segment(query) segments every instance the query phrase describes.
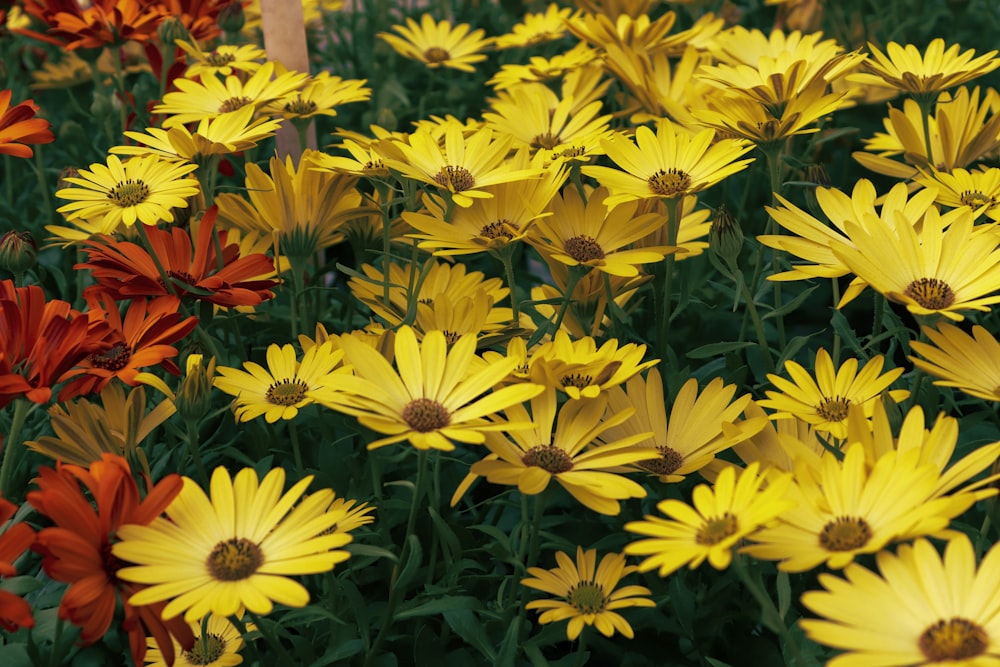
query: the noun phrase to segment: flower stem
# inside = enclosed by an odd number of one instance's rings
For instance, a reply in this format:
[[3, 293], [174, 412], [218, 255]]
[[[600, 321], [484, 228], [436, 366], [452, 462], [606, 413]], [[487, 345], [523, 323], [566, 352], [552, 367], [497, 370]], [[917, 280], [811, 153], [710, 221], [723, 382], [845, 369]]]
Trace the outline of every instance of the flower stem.
[[[676, 262], [675, 252], [665, 256], [663, 267], [664, 274], [662, 284], [660, 298], [653, 300], [659, 305], [660, 323], [658, 339], [659, 359], [668, 359], [670, 331], [670, 322], [672, 314], [673, 280], [674, 267]], [[674, 247], [677, 243], [681, 208], [683, 204], [683, 198], [667, 201], [667, 236], [666, 245]]]
[[278, 638], [265, 626], [260, 617], [256, 614], [247, 610], [247, 614], [251, 619], [258, 630], [269, 646], [273, 647], [278, 655], [278, 659], [275, 663], [280, 664], [293, 665], [298, 663], [287, 651]]
[[186, 419], [186, 439], [188, 448], [195, 465], [199, 479], [203, 488], [209, 488], [209, 478], [203, 463], [200, 450], [200, 435], [197, 420], [193, 419]]
[[505, 272], [509, 292], [512, 311], [512, 326], [517, 327], [520, 322], [520, 304], [516, 289], [516, 285], [515, 274], [513, 266], [513, 258], [514, 246], [509, 244], [496, 253], [503, 264]]
[[[777, 203], [777, 195], [781, 194], [782, 186], [782, 148], [780, 143], [766, 147], [764, 151], [766, 156], [769, 172], [770, 185], [772, 193], [772, 205]], [[786, 349], [786, 339], [784, 317], [781, 313], [775, 317], [778, 336], [778, 345], [781, 350]], [[781, 282], [775, 282], [773, 287], [774, 309], [780, 310], [783, 303]], [[768, 219], [768, 233], [777, 232], [777, 226], [772, 219]]]
[[16, 463], [17, 454], [15, 453], [21, 446], [20, 434], [26, 419], [31, 404], [28, 399], [22, 397], [14, 400], [14, 412], [11, 425], [4, 444], [2, 460], [0, 464], [0, 494], [9, 500], [14, 496], [10, 489], [11, 479]]
[[733, 566], [742, 583], [755, 599], [761, 607], [761, 622], [769, 629], [780, 637], [783, 645], [782, 650], [786, 658], [786, 664], [790, 667], [801, 667], [805, 664], [801, 650], [795, 638], [786, 626], [781, 614], [774, 602], [765, 588], [761, 580], [759, 571], [751, 574], [749, 557], [740, 554], [733, 557]]

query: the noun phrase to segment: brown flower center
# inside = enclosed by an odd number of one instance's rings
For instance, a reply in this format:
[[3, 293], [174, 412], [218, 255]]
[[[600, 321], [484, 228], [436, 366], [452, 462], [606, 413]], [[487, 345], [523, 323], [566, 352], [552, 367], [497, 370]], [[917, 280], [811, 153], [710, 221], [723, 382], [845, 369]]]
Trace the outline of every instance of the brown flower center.
[[316, 103], [311, 100], [303, 100], [301, 95], [294, 100], [285, 104], [284, 110], [289, 113], [304, 116], [315, 112], [318, 108]]
[[706, 520], [699, 529], [695, 538], [697, 543], [703, 545], [714, 545], [722, 541], [726, 538], [736, 533], [738, 529], [738, 518], [728, 512], [718, 517]]
[[289, 406], [296, 405], [304, 399], [308, 386], [303, 380], [296, 378], [286, 379], [276, 382], [269, 386], [266, 392], [266, 399], [271, 403], [276, 405]]
[[585, 388], [591, 385], [593, 379], [591, 375], [576, 373], [571, 373], [560, 377], [560, 383], [562, 387], [572, 386], [581, 389]]
[[460, 166], [446, 165], [433, 178], [434, 181], [443, 187], [449, 188], [455, 192], [461, 192], [475, 187], [475, 177], [465, 168]]
[[603, 587], [591, 582], [581, 582], [571, 588], [569, 595], [569, 603], [581, 613], [586, 614], [594, 614], [602, 612], [604, 610], [608, 600], [604, 593]]
[[560, 143], [560, 138], [557, 134], [555, 136], [548, 132], [537, 135], [530, 141], [533, 148], [552, 149]]
[[255, 573], [264, 562], [264, 554], [258, 545], [245, 538], [238, 538], [234, 537], [218, 543], [212, 550], [206, 560], [206, 565], [210, 575], [214, 580], [231, 582], [246, 579]]
[[520, 226], [508, 220], [504, 219], [497, 221], [491, 222], [483, 226], [480, 231], [480, 235], [493, 240], [502, 239], [509, 241], [512, 237], [510, 230], [518, 231]]
[[445, 49], [434, 46], [436, 47], [431, 47], [426, 50], [423, 55], [426, 62], [434, 64], [444, 62], [450, 59], [450, 53]]
[[685, 171], [674, 168], [666, 170], [661, 169], [648, 178], [648, 183], [652, 191], [656, 194], [668, 197], [676, 197], [686, 193], [691, 185], [691, 177]]
[[552, 474], [557, 474], [570, 471], [574, 466], [572, 459], [566, 451], [558, 447], [551, 445], [541, 445], [530, 448], [524, 455], [521, 461], [527, 466], [539, 467]]
[[94, 367], [114, 372], [119, 371], [127, 365], [131, 356], [130, 350], [123, 343], [119, 342], [110, 348], [101, 352], [90, 354], [88, 358], [91, 363]]
[[846, 398], [837, 396], [825, 397], [816, 407], [817, 414], [827, 421], [834, 422], [838, 422], [847, 418], [849, 406], [851, 405], [851, 401]]
[[235, 111], [249, 104], [254, 103], [252, 99], [246, 96], [241, 96], [239, 97], [232, 97], [222, 102], [218, 110], [219, 113], [226, 113]]
[[676, 471], [683, 464], [683, 455], [667, 445], [661, 445], [656, 448], [660, 455], [658, 458], [641, 461], [637, 463], [638, 466], [648, 471], [658, 475], [669, 475]]
[[983, 206], [992, 207], [997, 204], [997, 199], [980, 191], [967, 190], [960, 193], [960, 200], [962, 204], [967, 205], [973, 208], [978, 208]]
[[983, 628], [975, 622], [957, 617], [946, 620], [940, 620], [925, 630], [919, 638], [918, 644], [921, 651], [931, 663], [965, 660], [984, 654], [989, 644], [989, 637]]
[[583, 263], [595, 260], [600, 260], [605, 258], [605, 253], [600, 245], [594, 238], [585, 235], [581, 235], [567, 239], [564, 244], [564, 249], [568, 255], [578, 262]]
[[206, 56], [206, 62], [213, 67], [222, 67], [236, 60], [235, 57], [232, 53], [222, 53], [215, 51]]
[[824, 526], [819, 535], [819, 541], [821, 546], [829, 551], [849, 551], [861, 548], [872, 538], [872, 532], [870, 526], [862, 517], [839, 517]]
[[411, 428], [418, 432], [425, 433], [447, 427], [450, 423], [450, 414], [446, 408], [434, 399], [420, 398], [412, 401], [405, 406], [402, 412], [402, 418]]
[[208, 665], [218, 660], [225, 653], [226, 641], [222, 636], [212, 633], [208, 633], [197, 638], [193, 647], [189, 650], [183, 652], [183, 656], [190, 664], [199, 665]]
[[375, 177], [383, 177], [389, 175], [389, 171], [382, 160], [376, 158], [365, 163], [362, 168], [362, 173], [364, 176]]
[[906, 287], [904, 294], [914, 300], [921, 306], [929, 310], [940, 310], [951, 306], [955, 300], [955, 295], [951, 287], [945, 282], [936, 278], [921, 278], [912, 282]]
[[150, 194], [150, 188], [145, 182], [139, 179], [127, 179], [116, 184], [107, 194], [107, 198], [120, 207], [124, 208], [138, 205], [144, 202]]

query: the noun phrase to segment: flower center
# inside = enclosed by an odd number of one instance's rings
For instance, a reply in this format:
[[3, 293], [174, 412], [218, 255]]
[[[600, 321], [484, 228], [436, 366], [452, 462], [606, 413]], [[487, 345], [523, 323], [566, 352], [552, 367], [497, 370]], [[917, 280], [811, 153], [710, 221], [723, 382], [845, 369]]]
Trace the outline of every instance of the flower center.
[[558, 157], [569, 158], [582, 157], [586, 151], [586, 146], [571, 146], [558, 153], [553, 155], [553, 159]]
[[602, 587], [592, 582], [582, 582], [572, 588], [569, 595], [569, 603], [581, 613], [588, 614], [594, 614], [602, 612], [607, 604], [607, 600]]
[[563, 375], [560, 379], [561, 386], [565, 387], [572, 386], [581, 389], [585, 388], [591, 385], [592, 381], [592, 376], [586, 374], [574, 373]]
[[232, 53], [222, 53], [215, 51], [206, 56], [206, 62], [213, 67], [222, 67], [236, 60], [235, 57]]
[[253, 102], [251, 98], [244, 96], [232, 97], [222, 102], [218, 110], [219, 113], [226, 113], [235, 111]]
[[918, 646], [930, 662], [940, 662], [969, 659], [984, 654], [989, 644], [989, 637], [981, 626], [969, 620], [957, 617], [946, 620], [940, 620], [925, 630], [918, 639]]
[[738, 528], [738, 518], [726, 511], [723, 515], [712, 519], [706, 520], [699, 529], [695, 538], [697, 543], [703, 545], [714, 545], [737, 532]]
[[459, 332], [448, 330], [441, 330], [445, 338], [446, 342], [449, 346], [453, 345], [460, 339], [461, 335]]
[[951, 287], [945, 282], [936, 278], [921, 278], [912, 282], [906, 287], [904, 294], [914, 300], [921, 306], [929, 310], [940, 310], [951, 306], [955, 300], [955, 295]]
[[685, 193], [691, 187], [691, 177], [685, 171], [674, 168], [666, 170], [661, 169], [648, 178], [648, 183], [652, 191], [656, 194], [668, 197], [676, 197]]
[[296, 100], [288, 103], [284, 106], [284, 110], [289, 113], [304, 116], [315, 112], [318, 108], [316, 103], [311, 100], [303, 100], [300, 95]]
[[198, 637], [194, 645], [190, 650], [183, 653], [184, 658], [191, 664], [198, 665], [209, 665], [216, 661], [224, 654], [226, 646], [226, 640], [219, 635], [207, 632], [204, 636]]
[[548, 132], [537, 135], [531, 140], [531, 146], [535, 148], [552, 149], [560, 143], [560, 137], [557, 135], [555, 136]]
[[389, 175], [389, 171], [381, 159], [367, 161], [362, 168], [362, 173], [364, 176], [375, 177], [383, 177]]
[[402, 412], [402, 418], [414, 430], [423, 433], [434, 431], [446, 427], [450, 424], [450, 414], [445, 407], [435, 400], [424, 398], [420, 398], [412, 401], [406, 405]]
[[848, 409], [851, 404], [849, 399], [838, 396], [824, 398], [816, 408], [817, 413], [824, 419], [830, 422], [838, 422], [847, 418], [848, 414]]
[[234, 537], [218, 543], [212, 550], [206, 560], [206, 565], [210, 575], [216, 580], [231, 582], [246, 579], [255, 573], [264, 562], [264, 555], [259, 546], [247, 539]]
[[870, 526], [862, 517], [839, 517], [824, 526], [819, 535], [819, 541], [821, 546], [829, 551], [849, 551], [861, 548], [872, 538], [872, 532]]
[[661, 455], [657, 458], [638, 462], [638, 466], [648, 471], [658, 475], [669, 475], [676, 471], [683, 464], [683, 455], [667, 445], [660, 445], [655, 448]]
[[130, 351], [123, 343], [119, 342], [110, 348], [102, 352], [90, 354], [88, 358], [94, 367], [115, 372], [122, 369], [127, 365], [131, 355]]
[[455, 192], [461, 192], [473, 188], [475, 184], [475, 177], [465, 168], [460, 166], [446, 165], [432, 178], [435, 182], [444, 187], [448, 187]]
[[974, 191], [968, 190], [962, 192], [960, 196], [960, 200], [962, 204], [967, 205], [973, 208], [977, 208], [983, 206], [992, 207], [997, 204], [997, 200], [993, 197], [986, 194], [980, 191]]
[[451, 56], [447, 50], [440, 47], [429, 47], [423, 54], [424, 58], [427, 63], [440, 63], [449, 60]]
[[266, 399], [271, 403], [276, 405], [289, 406], [295, 405], [302, 401], [308, 388], [307, 384], [301, 379], [294, 378], [292, 379], [287, 379], [276, 382], [269, 386], [266, 392]]
[[539, 445], [528, 450], [522, 458], [522, 462], [527, 466], [539, 467], [552, 474], [557, 474], [570, 471], [574, 466], [573, 461], [566, 451], [558, 447], [551, 445]]
[[487, 238], [495, 240], [499, 239], [510, 240], [512, 236], [508, 228], [518, 231], [520, 226], [505, 219], [488, 223], [481, 228], [480, 235]]
[[138, 205], [145, 201], [150, 194], [150, 188], [145, 182], [139, 179], [127, 179], [116, 184], [107, 194], [107, 198], [112, 201], [120, 207], [124, 208]]
[[594, 238], [584, 235], [579, 235], [566, 240], [564, 244], [564, 249], [568, 255], [578, 262], [583, 263], [595, 260], [600, 260], [605, 258], [605, 253], [602, 248]]

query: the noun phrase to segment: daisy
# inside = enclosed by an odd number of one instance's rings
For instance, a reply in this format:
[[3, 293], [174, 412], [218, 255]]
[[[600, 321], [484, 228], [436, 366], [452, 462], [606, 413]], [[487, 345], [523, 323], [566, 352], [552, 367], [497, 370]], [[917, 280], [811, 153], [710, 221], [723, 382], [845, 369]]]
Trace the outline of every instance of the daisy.
[[116, 228], [123, 224], [129, 227], [138, 221], [145, 225], [154, 226], [162, 221], [174, 222], [172, 208], [188, 208], [190, 198], [196, 196], [200, 191], [198, 180], [188, 175], [197, 168], [196, 164], [171, 160], [162, 160], [155, 156], [129, 158], [124, 164], [116, 155], [108, 155], [106, 165], [95, 163], [90, 165], [90, 170], [80, 170], [77, 176], [66, 177], [65, 181], [77, 187], [67, 187], [56, 191], [55, 196], [71, 201], [57, 209], [71, 220], [79, 218], [102, 219], [104, 225]]
[[252, 74], [260, 68], [267, 55], [265, 51], [253, 44], [234, 45], [230, 44], [220, 44], [209, 51], [202, 50], [197, 44], [179, 38], [174, 43], [185, 52], [188, 66], [184, 73], [185, 78], [194, 79], [203, 76], [218, 76], [227, 77], [236, 73]]
[[414, 19], [407, 17], [405, 26], [394, 24], [393, 29], [398, 35], [382, 32], [377, 35], [404, 57], [422, 62], [429, 68], [447, 67], [467, 72], [475, 72], [473, 64], [483, 61], [487, 56], [483, 51], [492, 45], [494, 38], [486, 37], [483, 29], [472, 30], [468, 24], [453, 25], [447, 19], [436, 23], [430, 14], [424, 13], [419, 24]]
[[[184, 650], [175, 640], [173, 648], [175, 658], [172, 663], [172, 667], [232, 667], [244, 663], [240, 652], [244, 646], [243, 634], [227, 618], [213, 614], [208, 614], [207, 619], [199, 619], [189, 624], [195, 638], [194, 645], [188, 650]], [[155, 636], [147, 638], [146, 667], [170, 667], [171, 663], [167, 661]], [[251, 623], [244, 624], [248, 633], [257, 627]]]
[[355, 375], [328, 376], [323, 382], [324, 390], [315, 393], [316, 400], [334, 410], [355, 416], [362, 425], [385, 436], [367, 445], [372, 449], [407, 440], [417, 449], [454, 450], [454, 441], [470, 444], [483, 444], [486, 432], [527, 427], [526, 423], [509, 423], [487, 418], [543, 392], [541, 385], [525, 383], [492, 390], [519, 362], [515, 359], [498, 360], [486, 366], [475, 354], [476, 335], [462, 335], [449, 347], [442, 331], [429, 331], [419, 343], [415, 332], [410, 326], [403, 326], [396, 331], [394, 353], [397, 370], [375, 349], [349, 336], [341, 337], [340, 342]]
[[844, 570], [843, 578], [824, 573], [819, 575], [820, 591], [808, 591], [802, 595], [801, 603], [820, 618], [799, 620], [807, 636], [814, 641], [846, 651], [831, 660], [830, 665], [953, 665], [994, 664], [1000, 661], [1000, 620], [995, 612], [997, 595], [1000, 591], [1000, 547], [992, 547], [977, 565], [977, 557], [970, 540], [963, 534], [948, 541], [942, 558], [931, 543], [921, 538], [911, 545], [901, 545], [895, 555], [885, 550], [876, 556], [879, 574], [854, 563]]
[[370, 100], [372, 89], [365, 86], [366, 80], [346, 79], [321, 71], [317, 75], [310, 77], [300, 90], [289, 94], [265, 106], [262, 112], [282, 117], [287, 120], [308, 120], [318, 115], [337, 116], [337, 108], [345, 104]]
[[971, 335], [948, 323], [939, 323], [936, 328], [922, 327], [924, 334], [930, 339], [930, 343], [919, 341], [910, 341], [911, 349], [924, 358], [908, 357], [917, 368], [937, 378], [934, 383], [939, 386], [954, 387], [967, 394], [989, 401], [1000, 401], [1000, 342], [981, 325], [973, 325]]
[[548, 5], [545, 12], [525, 14], [521, 22], [514, 25], [509, 33], [496, 37], [496, 49], [522, 48], [556, 40], [564, 36], [566, 32], [565, 22], [574, 11], [570, 8], [561, 8], [554, 2]]
[[657, 569], [660, 577], [665, 577], [686, 565], [694, 569], [707, 560], [717, 570], [727, 569], [731, 562], [734, 549], [744, 539], [770, 523], [795, 505], [787, 494], [792, 478], [790, 474], [775, 476], [762, 472], [758, 463], [754, 463], [738, 473], [734, 467], [725, 467], [712, 486], [700, 484], [693, 490], [691, 505], [683, 501], [671, 499], [660, 501], [656, 509], [670, 519], [648, 515], [641, 521], [625, 523], [625, 531], [648, 537], [625, 546], [625, 554], [647, 556], [637, 568], [641, 572]]
[[486, 82], [496, 90], [504, 90], [528, 82], [545, 82], [567, 76], [573, 71], [584, 68], [593, 63], [599, 58], [599, 52], [582, 42], [567, 51], [548, 58], [540, 56], [530, 56], [528, 64], [503, 64], [494, 76]]
[[983, 215], [994, 221], [1000, 220], [1000, 167], [971, 171], [961, 168], [956, 168], [949, 171], [940, 171], [932, 168], [929, 173], [921, 173], [912, 180], [927, 188], [933, 188], [937, 191], [936, 204], [950, 208], [968, 206], [975, 212], [977, 221]]
[[25, 4], [24, 9], [50, 27], [47, 34], [41, 38], [45, 40], [69, 49], [100, 49], [106, 46], [119, 47], [128, 41], [147, 42], [152, 38], [163, 18], [161, 8], [130, 0], [93, 0], [87, 3], [71, 2], [30, 2]]
[[851, 405], [864, 405], [866, 416], [870, 417], [875, 399], [885, 391], [898, 403], [909, 396], [909, 391], [900, 389], [888, 390], [905, 370], [901, 366], [882, 374], [884, 358], [877, 354], [858, 371], [859, 361], [855, 358], [848, 359], [836, 369], [829, 354], [823, 347], [816, 352], [814, 377], [794, 360], [785, 361], [785, 368], [792, 380], [768, 373], [768, 379], [779, 391], [766, 390], [767, 399], [758, 401], [759, 406], [777, 411], [771, 415], [771, 419], [782, 419], [794, 416], [811, 424], [818, 430], [840, 440], [846, 438], [848, 410]]
[[332, 342], [310, 347], [299, 361], [292, 344], [280, 346], [276, 343], [268, 346], [266, 354], [267, 368], [252, 361], [243, 362], [244, 370], [223, 366], [217, 367], [218, 375], [214, 380], [214, 386], [222, 391], [235, 397], [232, 404], [237, 421], [249, 421], [263, 415], [268, 423], [296, 418], [299, 410], [315, 401], [313, 394], [319, 387], [322, 379], [333, 374], [350, 372], [340, 364], [344, 356], [343, 350], [334, 349]]
[[12, 93], [11, 89], [2, 89], [0, 93], [0, 153], [17, 157], [30, 158], [35, 154], [28, 144], [45, 144], [53, 142], [55, 138], [50, 128], [49, 120], [34, 117], [40, 108], [31, 100], [24, 101], [10, 107]]
[[233, 479], [221, 465], [213, 472], [209, 496], [191, 478], [183, 478], [183, 488], [162, 516], [145, 525], [130, 524], [119, 529], [120, 541], [111, 548], [115, 558], [134, 564], [117, 571], [120, 579], [149, 585], [129, 599], [130, 604], [141, 605], [167, 601], [161, 616], [170, 620], [182, 614], [189, 624], [211, 613], [224, 617], [234, 615], [244, 608], [252, 614], [270, 614], [275, 603], [301, 608], [309, 602], [309, 590], [289, 576], [328, 572], [351, 555], [340, 548], [351, 542], [351, 535], [343, 531], [328, 532], [344, 515], [342, 508], [330, 509], [335, 493], [325, 488], [302, 497], [313, 478], [307, 475], [284, 493], [285, 469], [275, 467], [261, 480], [252, 468], [242, 468]]
[[519, 145], [527, 146], [534, 150], [553, 150], [564, 144], [571, 144], [590, 135], [607, 132], [612, 114], [600, 115], [604, 104], [598, 100], [579, 108], [572, 97], [558, 98], [556, 94], [546, 87], [526, 86], [515, 87], [493, 103], [490, 111], [482, 113], [487, 126], [494, 128], [497, 132], [513, 136]]
[[648, 198], [674, 199], [699, 192], [744, 169], [753, 159], [737, 159], [753, 148], [751, 143], [733, 139], [716, 139], [716, 131], [708, 129], [693, 133], [666, 118], [657, 124], [656, 132], [643, 125], [636, 129], [636, 143], [620, 135], [602, 143], [607, 155], [618, 167], [584, 166], [581, 172], [594, 178], [609, 189], [611, 195], [605, 203], [609, 208], [625, 201]]
[[566, 631], [568, 640], [576, 641], [585, 626], [595, 626], [605, 637], [611, 637], [616, 631], [630, 639], [635, 635], [630, 625], [616, 610], [631, 607], [655, 607], [656, 603], [650, 598], [651, 591], [644, 586], [632, 585], [619, 588], [620, 580], [635, 571], [635, 566], [626, 566], [624, 554], [609, 553], [604, 555], [598, 565], [596, 548], [585, 551], [578, 545], [575, 562], [563, 551], [556, 552], [557, 568], [548, 570], [537, 567], [527, 568], [528, 577], [521, 580], [521, 585], [539, 590], [561, 599], [534, 600], [527, 603], [526, 608], [541, 610], [539, 624], [569, 620]]

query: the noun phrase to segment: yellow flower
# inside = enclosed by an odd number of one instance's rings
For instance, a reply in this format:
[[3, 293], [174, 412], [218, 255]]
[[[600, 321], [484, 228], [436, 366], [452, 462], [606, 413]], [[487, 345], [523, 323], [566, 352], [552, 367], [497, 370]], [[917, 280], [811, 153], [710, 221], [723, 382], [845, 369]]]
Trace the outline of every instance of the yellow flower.
[[503, 90], [527, 82], [544, 82], [565, 76], [575, 70], [583, 68], [594, 62], [598, 57], [599, 53], [582, 42], [567, 51], [549, 58], [538, 56], [531, 56], [528, 64], [509, 64], [501, 65], [500, 70], [486, 83], [498, 90]]
[[1000, 168], [984, 168], [971, 171], [957, 167], [949, 171], [944, 171], [932, 168], [929, 173], [922, 173], [912, 179], [926, 188], [933, 188], [937, 191], [936, 203], [944, 207], [953, 208], [968, 206], [975, 212], [977, 221], [983, 215], [994, 221], [1000, 220]]
[[490, 47], [494, 40], [492, 37], [484, 37], [485, 32], [482, 28], [472, 31], [470, 25], [465, 23], [456, 25], [447, 20], [436, 22], [430, 14], [424, 13], [419, 24], [414, 19], [407, 17], [405, 26], [394, 24], [393, 28], [399, 35], [381, 32], [377, 35], [404, 57], [422, 62], [430, 68], [446, 67], [468, 72], [475, 71], [473, 64], [485, 60], [487, 55], [481, 52]]
[[612, 553], [606, 554], [598, 565], [595, 548], [584, 552], [583, 547], [577, 546], [576, 563], [564, 552], [556, 552], [557, 568], [549, 570], [537, 567], [528, 568], [529, 577], [520, 580], [522, 585], [539, 590], [562, 599], [556, 600], [534, 600], [527, 603], [526, 608], [543, 610], [539, 617], [540, 624], [569, 620], [566, 637], [571, 641], [577, 640], [585, 625], [594, 626], [606, 637], [611, 637], [616, 631], [630, 639], [635, 635], [628, 622], [615, 610], [631, 607], [656, 607], [655, 602], [647, 596], [652, 595], [648, 588], [635, 585], [618, 588], [621, 579], [635, 571], [635, 566], [625, 566], [625, 555]]
[[525, 14], [521, 22], [514, 25], [509, 33], [496, 38], [496, 49], [507, 49], [521, 47], [528, 47], [558, 39], [565, 35], [566, 30], [565, 23], [574, 11], [570, 8], [561, 8], [554, 2], [547, 7], [545, 12]]
[[325, 70], [307, 80], [302, 88], [264, 106], [263, 113], [280, 116], [288, 120], [312, 118], [317, 115], [336, 116], [338, 107], [350, 103], [367, 101], [371, 96], [372, 89], [365, 87], [366, 80], [347, 79], [337, 76], [332, 76]]
[[558, 98], [548, 87], [537, 88], [519, 85], [492, 103], [492, 110], [482, 114], [486, 124], [498, 132], [514, 137], [518, 145], [528, 146], [533, 150], [545, 150], [556, 151], [565, 144], [572, 144], [592, 135], [599, 135], [608, 131], [611, 114], [599, 115], [604, 104], [598, 100], [577, 109], [573, 97]]
[[734, 548], [743, 540], [771, 522], [795, 505], [787, 495], [793, 475], [768, 475], [756, 462], [740, 472], [737, 480], [735, 467], [727, 467], [719, 475], [713, 486], [700, 484], [693, 491], [691, 505], [681, 500], [667, 499], [657, 503], [657, 510], [670, 519], [646, 514], [644, 520], [625, 523], [625, 531], [648, 537], [625, 546], [625, 554], [647, 556], [637, 569], [642, 572], [658, 569], [659, 576], [665, 577], [687, 564], [692, 570], [707, 560], [717, 570], [727, 569], [731, 562]]
[[227, 77], [239, 72], [251, 74], [259, 70], [267, 55], [264, 50], [253, 44], [234, 45], [230, 44], [220, 44], [209, 51], [203, 51], [196, 42], [188, 42], [179, 38], [175, 43], [186, 53], [188, 66], [183, 75], [190, 80], [203, 76], [207, 77], [218, 76]]
[[[175, 667], [231, 667], [242, 664], [243, 660], [239, 653], [245, 645], [242, 634], [226, 617], [210, 614], [204, 623], [199, 619], [189, 624], [195, 637], [195, 644], [190, 650], [184, 651], [178, 642], [171, 636], [175, 658], [172, 664]], [[169, 667], [155, 637], [147, 637], [148, 649], [145, 658], [146, 667]], [[248, 632], [257, 628], [254, 624], [250, 623], [245, 625]]]
[[951, 324], [941, 323], [936, 328], [922, 327], [931, 344], [920, 341], [910, 341], [911, 349], [924, 358], [908, 357], [917, 368], [937, 378], [934, 383], [940, 386], [955, 387], [967, 394], [989, 401], [1000, 401], [1000, 343], [981, 325], [973, 325], [971, 336]]
[[619, 346], [617, 339], [609, 339], [598, 348], [594, 338], [587, 336], [573, 341], [564, 330], [558, 330], [551, 341], [538, 346], [533, 352], [529, 362], [529, 370], [533, 381], [558, 389], [574, 400], [594, 398], [607, 389], [619, 385], [634, 375], [656, 364], [659, 360], [642, 361], [646, 351], [646, 345], [629, 343]]

